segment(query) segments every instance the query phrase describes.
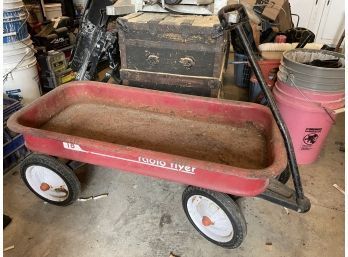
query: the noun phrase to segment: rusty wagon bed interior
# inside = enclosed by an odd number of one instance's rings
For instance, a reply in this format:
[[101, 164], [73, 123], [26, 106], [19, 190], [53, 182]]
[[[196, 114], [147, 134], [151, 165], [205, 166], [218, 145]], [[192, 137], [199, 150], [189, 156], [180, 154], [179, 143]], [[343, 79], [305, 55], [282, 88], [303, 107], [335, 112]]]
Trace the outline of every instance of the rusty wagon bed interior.
[[[106, 142], [180, 156], [247, 169], [263, 169], [268, 167], [273, 163], [279, 144], [280, 136], [270, 112], [265, 107], [254, 104], [178, 95], [149, 90], [142, 90], [121, 86], [113, 86], [116, 90], [112, 96], [112, 89], [105, 91], [105, 85], [93, 82], [93, 87], [87, 82], [80, 82], [73, 86], [67, 85], [56, 91], [54, 96], [49, 94], [37, 101], [46, 101], [39, 105], [46, 110], [44, 112], [34, 109], [20, 116], [19, 123], [24, 126], [52, 132]], [[127, 89], [120, 91], [119, 88]]]
[[199, 121], [192, 119], [179, 117], [174, 115], [158, 113], [142, 109], [136, 109], [92, 103], [78, 103], [69, 106], [54, 116], [42, 125], [41, 129], [77, 136], [123, 145], [156, 151], [171, 154], [244, 168], [251, 168], [255, 169], [267, 167], [267, 152], [266, 138], [263, 131], [252, 123], [236, 124], [218, 124], [207, 121]]

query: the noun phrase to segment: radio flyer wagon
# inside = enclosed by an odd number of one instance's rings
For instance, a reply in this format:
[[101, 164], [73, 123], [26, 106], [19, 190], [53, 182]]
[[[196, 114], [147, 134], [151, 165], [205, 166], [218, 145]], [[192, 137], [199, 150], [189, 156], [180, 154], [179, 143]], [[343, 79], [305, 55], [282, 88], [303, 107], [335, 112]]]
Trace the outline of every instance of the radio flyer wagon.
[[[237, 248], [246, 236], [247, 227], [244, 217], [235, 201], [235, 197], [259, 197], [299, 212], [307, 212], [310, 207], [310, 202], [303, 194], [299, 175], [291, 144], [286, 136], [284, 145], [284, 125], [276, 109], [272, 109], [272, 97], [265, 91], [271, 103], [271, 109], [258, 104], [199, 97], [95, 82], [73, 82], [55, 89], [13, 115], [8, 122], [8, 128], [23, 135], [27, 147], [36, 153], [26, 158], [21, 165], [21, 176], [28, 188], [44, 201], [58, 205], [67, 205], [77, 200], [80, 192], [80, 185], [71, 165], [62, 162], [56, 157], [164, 179], [188, 185], [182, 196], [183, 208], [190, 222], [205, 238], [218, 245], [228, 248]], [[279, 181], [285, 182], [290, 169], [296, 190], [291, 189]]]

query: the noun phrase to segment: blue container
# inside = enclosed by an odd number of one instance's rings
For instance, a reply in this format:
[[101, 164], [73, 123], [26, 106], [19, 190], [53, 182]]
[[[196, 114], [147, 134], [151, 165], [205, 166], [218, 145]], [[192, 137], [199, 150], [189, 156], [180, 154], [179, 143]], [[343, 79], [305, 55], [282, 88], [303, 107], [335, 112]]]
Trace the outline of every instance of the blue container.
[[249, 102], [260, 103], [258, 104], [267, 105], [268, 103], [268, 102], [263, 93], [260, 85], [255, 77], [254, 77], [250, 80], [249, 95]]
[[24, 8], [22, 7], [20, 8], [8, 9], [4, 9], [3, 12], [3, 43], [10, 43], [19, 41], [24, 39], [28, 37], [29, 36], [26, 23], [27, 17], [27, 13], [26, 13]]
[[3, 145], [3, 158], [6, 158], [15, 152], [19, 149], [24, 146], [24, 139], [22, 135], [20, 134], [17, 135], [9, 141]]
[[11, 154], [3, 158], [3, 174], [7, 173], [9, 171], [16, 166], [30, 153], [23, 143], [23, 145], [21, 146], [15, 151]]
[[[240, 64], [234, 64], [234, 73], [235, 83], [238, 87], [247, 88], [249, 87], [250, 83], [251, 72], [251, 68], [249, 64], [247, 63], [244, 63]], [[234, 53], [234, 61], [237, 62], [247, 62], [248, 60], [247, 56], [242, 54]]]
[[3, 100], [3, 117], [4, 121], [3, 130], [3, 173], [5, 173], [18, 164], [22, 160], [30, 153], [25, 146], [24, 139], [22, 135], [11, 131], [7, 128], [6, 122], [9, 117], [15, 112], [21, 108], [20, 102], [13, 99], [8, 98], [4, 97]]
[[8, 19], [16, 17], [19, 17], [21, 15], [25, 15], [26, 13], [26, 12], [23, 6], [21, 7], [14, 8], [8, 9], [4, 9], [3, 12], [3, 19]]

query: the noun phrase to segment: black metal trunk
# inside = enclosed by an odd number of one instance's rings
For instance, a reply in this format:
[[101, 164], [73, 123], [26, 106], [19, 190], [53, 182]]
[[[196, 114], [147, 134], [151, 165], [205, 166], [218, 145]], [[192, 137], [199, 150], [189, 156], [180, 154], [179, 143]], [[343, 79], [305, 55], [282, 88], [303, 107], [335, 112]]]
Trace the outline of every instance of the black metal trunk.
[[227, 51], [229, 43], [227, 33], [219, 33], [219, 20], [216, 16], [178, 15], [163, 13], [135, 13], [118, 19], [119, 31], [119, 41], [121, 60], [121, 67], [120, 74], [124, 84], [128, 85], [175, 92], [198, 95], [217, 97], [222, 84], [222, 74], [224, 70]]

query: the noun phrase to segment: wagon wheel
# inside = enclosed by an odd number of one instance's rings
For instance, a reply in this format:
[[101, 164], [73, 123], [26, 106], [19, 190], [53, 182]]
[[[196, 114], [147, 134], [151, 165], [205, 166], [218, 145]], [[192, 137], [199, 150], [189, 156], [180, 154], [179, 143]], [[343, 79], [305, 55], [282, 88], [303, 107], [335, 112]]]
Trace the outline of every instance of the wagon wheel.
[[37, 196], [47, 202], [55, 205], [64, 206], [68, 205], [76, 201], [80, 193], [80, 183], [77, 177], [69, 167], [54, 157], [38, 154], [33, 154], [29, 156], [22, 162], [20, 170], [21, 176], [27, 187]]
[[291, 173], [289, 167], [287, 166], [285, 170], [280, 174], [276, 177], [277, 180], [283, 184], [286, 184], [288, 181], [291, 175]]
[[187, 217], [196, 230], [207, 239], [217, 245], [227, 248], [237, 248], [243, 241], [247, 233], [247, 228], [245, 219], [238, 206], [229, 195], [197, 187], [189, 186], [184, 190], [182, 198], [183, 207]]

